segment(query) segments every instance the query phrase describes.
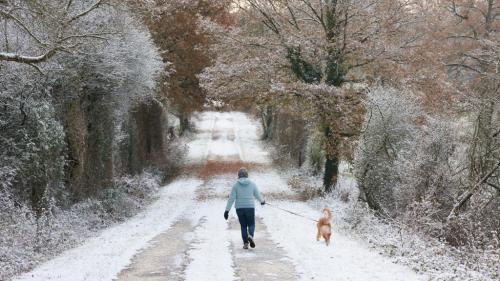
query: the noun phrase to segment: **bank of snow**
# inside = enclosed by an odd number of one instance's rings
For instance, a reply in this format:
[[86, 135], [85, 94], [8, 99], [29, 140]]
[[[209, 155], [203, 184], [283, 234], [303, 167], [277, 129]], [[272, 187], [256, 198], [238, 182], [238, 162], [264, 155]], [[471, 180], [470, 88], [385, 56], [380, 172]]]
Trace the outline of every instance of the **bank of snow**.
[[168, 229], [171, 225], [194, 200], [195, 189], [201, 185], [202, 181], [191, 179], [179, 179], [163, 188], [157, 201], [145, 210], [126, 222], [107, 229], [81, 246], [65, 252], [59, 256], [39, 266], [32, 271], [24, 274], [13, 280], [19, 281], [66, 280], [78, 281], [83, 280], [112, 280], [130, 261], [133, 256], [141, 249], [145, 247], [152, 238]]

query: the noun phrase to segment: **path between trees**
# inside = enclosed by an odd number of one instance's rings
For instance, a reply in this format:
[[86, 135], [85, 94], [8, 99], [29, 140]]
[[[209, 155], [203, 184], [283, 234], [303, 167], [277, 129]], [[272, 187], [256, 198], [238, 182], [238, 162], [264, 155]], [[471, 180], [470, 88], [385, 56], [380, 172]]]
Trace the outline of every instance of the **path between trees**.
[[307, 203], [291, 200], [296, 197], [288, 188], [285, 180], [272, 168], [266, 152], [259, 141], [260, 126], [246, 114], [235, 112], [226, 113], [206, 112], [198, 115], [195, 123], [197, 132], [188, 144], [190, 169], [186, 169], [186, 175], [163, 188], [159, 200], [142, 213], [122, 224], [110, 228], [78, 248], [72, 249], [14, 280], [115, 280], [124, 281], [147, 280], [361, 280], [424, 280], [424, 276], [419, 276], [407, 268], [398, 265], [370, 250], [364, 245], [334, 231], [332, 245], [327, 247], [321, 242], [315, 241], [314, 223], [266, 206], [257, 208], [256, 249], [243, 250], [236, 215], [233, 208], [227, 223], [223, 218], [225, 202], [240, 165], [249, 166], [251, 178], [257, 183], [265, 197], [282, 207], [301, 212], [310, 217], [318, 217], [321, 210], [312, 209]]

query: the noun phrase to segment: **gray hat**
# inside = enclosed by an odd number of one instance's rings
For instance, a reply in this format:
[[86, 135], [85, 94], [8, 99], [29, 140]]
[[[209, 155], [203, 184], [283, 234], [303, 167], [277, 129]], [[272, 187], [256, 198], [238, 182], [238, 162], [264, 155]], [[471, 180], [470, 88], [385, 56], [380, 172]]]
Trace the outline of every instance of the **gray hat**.
[[248, 172], [246, 168], [243, 167], [239, 169], [238, 174], [238, 178], [248, 178]]

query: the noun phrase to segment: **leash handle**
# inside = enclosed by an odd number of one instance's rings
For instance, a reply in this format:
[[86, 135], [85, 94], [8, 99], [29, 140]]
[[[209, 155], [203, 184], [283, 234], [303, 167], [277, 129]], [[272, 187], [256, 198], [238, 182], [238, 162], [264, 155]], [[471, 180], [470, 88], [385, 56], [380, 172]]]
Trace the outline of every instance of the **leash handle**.
[[265, 206], [266, 205], [268, 205], [277, 209], [287, 212], [296, 216], [297, 216], [316, 222], [318, 222], [318, 220], [312, 219], [308, 217], [302, 215], [288, 210], [282, 208], [266, 202]]

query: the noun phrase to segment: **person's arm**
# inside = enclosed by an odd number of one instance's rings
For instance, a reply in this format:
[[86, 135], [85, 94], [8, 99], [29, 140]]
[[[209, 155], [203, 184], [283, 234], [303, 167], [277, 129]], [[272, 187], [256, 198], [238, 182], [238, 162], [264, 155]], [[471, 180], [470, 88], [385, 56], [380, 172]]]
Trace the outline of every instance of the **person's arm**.
[[230, 196], [227, 202], [226, 209], [224, 210], [228, 211], [230, 210], [236, 198], [236, 188], [237, 187], [233, 186]]
[[253, 194], [256, 199], [263, 205], [264, 205], [265, 201], [263, 199], [257, 186], [257, 185], [254, 184]]

